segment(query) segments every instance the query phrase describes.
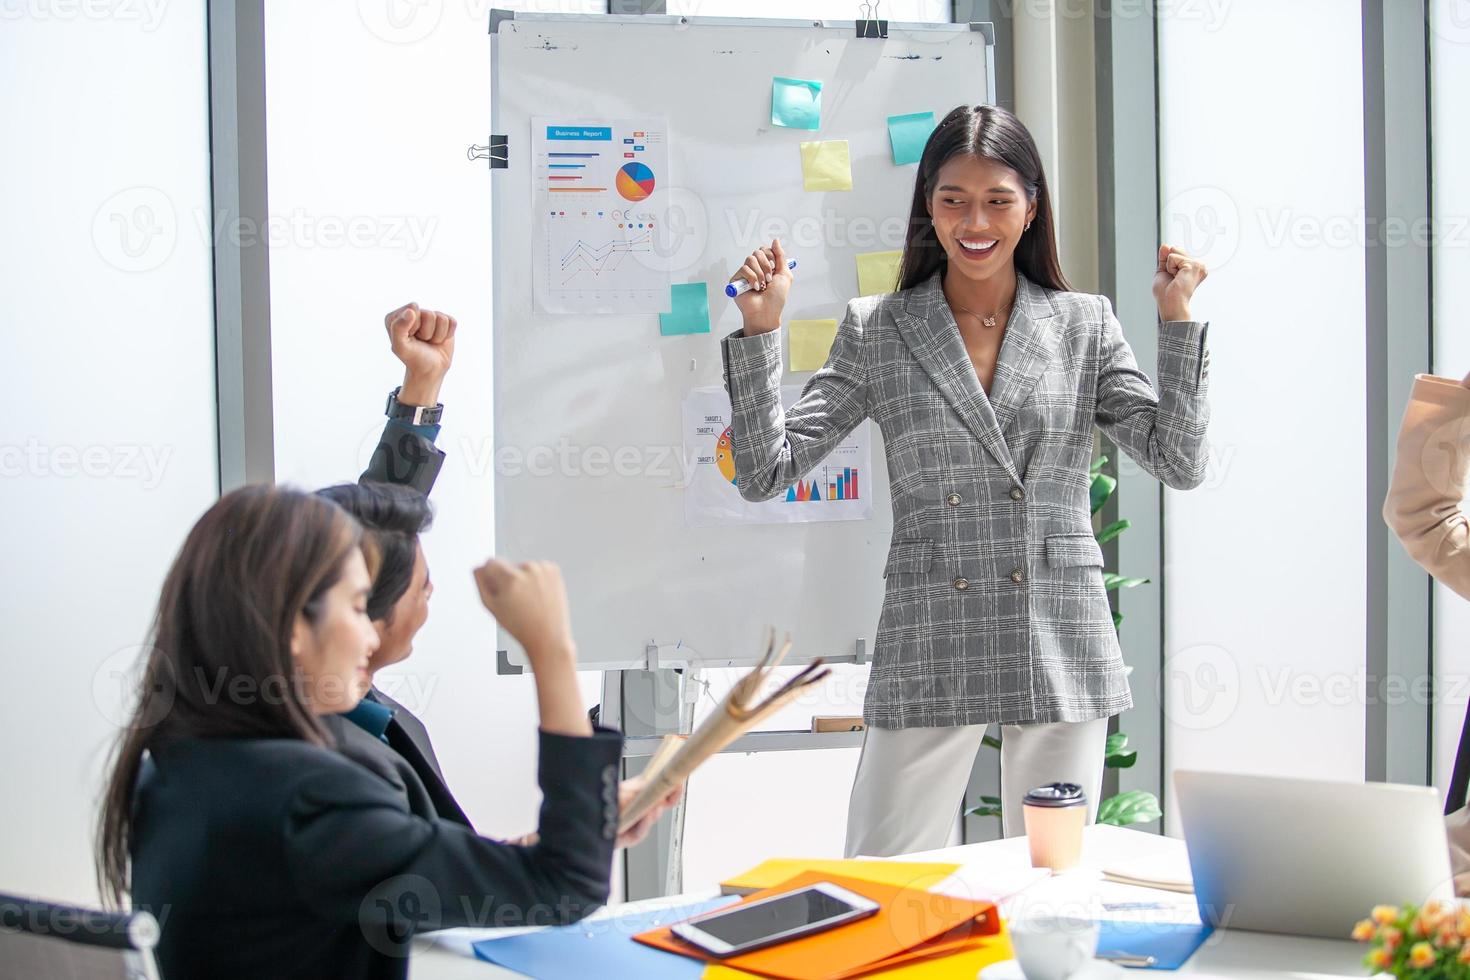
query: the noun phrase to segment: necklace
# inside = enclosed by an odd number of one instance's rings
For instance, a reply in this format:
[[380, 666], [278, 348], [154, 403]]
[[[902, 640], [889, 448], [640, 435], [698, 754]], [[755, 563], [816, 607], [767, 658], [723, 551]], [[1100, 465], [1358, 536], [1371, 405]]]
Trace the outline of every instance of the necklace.
[[[982, 314], [968, 308], [950, 299], [949, 304], [963, 312], [979, 319], [985, 328], [993, 328], [997, 326], [998, 318], [1000, 311], [996, 311], [989, 314]], [[1010, 304], [1007, 304], [1005, 309], [1008, 314]]]

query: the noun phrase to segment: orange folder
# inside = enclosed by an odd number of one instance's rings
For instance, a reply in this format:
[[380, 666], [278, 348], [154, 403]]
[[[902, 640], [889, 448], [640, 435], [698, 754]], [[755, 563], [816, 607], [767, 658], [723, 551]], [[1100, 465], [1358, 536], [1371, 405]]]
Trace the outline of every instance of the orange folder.
[[979, 938], [1001, 935], [1001, 919], [994, 905], [894, 885], [809, 871], [776, 886], [747, 896], [741, 905], [822, 882], [831, 882], [879, 903], [878, 914], [806, 937], [734, 957], [717, 958], [675, 937], [668, 926], [634, 936], [635, 940], [654, 947], [738, 970], [786, 980], [838, 980], [916, 960], [972, 948]]

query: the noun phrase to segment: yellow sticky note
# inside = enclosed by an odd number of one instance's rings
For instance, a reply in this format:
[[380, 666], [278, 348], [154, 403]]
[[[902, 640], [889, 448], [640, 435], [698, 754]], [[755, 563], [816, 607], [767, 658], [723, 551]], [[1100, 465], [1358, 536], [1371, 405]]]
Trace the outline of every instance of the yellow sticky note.
[[859, 295], [863, 296], [893, 292], [897, 290], [899, 268], [902, 251], [884, 251], [856, 255], [859, 290]]
[[816, 371], [825, 364], [832, 344], [835, 338], [838, 324], [834, 318], [814, 320], [792, 320], [789, 325], [789, 354], [791, 371]]
[[848, 141], [844, 140], [804, 142], [800, 144], [805, 191], [840, 191], [853, 189]]

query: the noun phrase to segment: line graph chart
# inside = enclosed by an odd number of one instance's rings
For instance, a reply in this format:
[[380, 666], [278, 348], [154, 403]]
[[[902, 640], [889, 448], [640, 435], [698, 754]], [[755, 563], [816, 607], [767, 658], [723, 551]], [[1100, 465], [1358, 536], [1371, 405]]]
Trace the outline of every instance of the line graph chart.
[[534, 156], [533, 191], [537, 216], [533, 241], [535, 307], [545, 313], [660, 313], [670, 309], [670, 264], [660, 255], [656, 233], [662, 229], [667, 209], [668, 147], [662, 120], [573, 120], [533, 117]]

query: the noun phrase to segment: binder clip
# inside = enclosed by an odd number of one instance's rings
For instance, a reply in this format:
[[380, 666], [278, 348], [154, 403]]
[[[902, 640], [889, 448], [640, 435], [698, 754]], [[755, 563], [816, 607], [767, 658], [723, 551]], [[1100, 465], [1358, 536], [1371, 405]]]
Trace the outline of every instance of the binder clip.
[[472, 161], [482, 159], [489, 161], [489, 169], [508, 169], [508, 137], [504, 135], [491, 135], [489, 144], [485, 145], [471, 144], [466, 151], [467, 158]]
[[888, 20], [876, 19], [877, 10], [881, 5], [881, 0], [874, 2], [865, 1], [860, 6], [861, 19], [856, 21], [856, 36], [861, 39], [865, 38], [882, 39], [888, 38]]

